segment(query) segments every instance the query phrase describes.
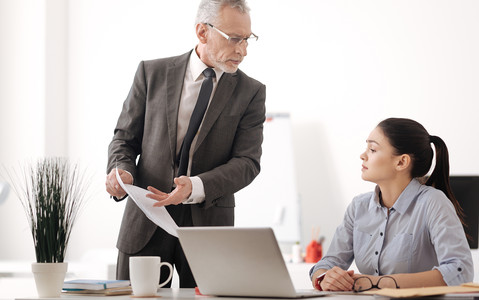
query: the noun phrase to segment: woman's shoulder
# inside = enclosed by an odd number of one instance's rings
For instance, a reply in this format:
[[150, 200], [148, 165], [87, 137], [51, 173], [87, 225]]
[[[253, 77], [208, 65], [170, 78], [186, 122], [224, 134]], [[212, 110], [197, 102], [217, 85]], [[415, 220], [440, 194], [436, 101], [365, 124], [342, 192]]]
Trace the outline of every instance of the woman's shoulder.
[[352, 201], [355, 202], [364, 202], [364, 201], [368, 202], [373, 197], [374, 193], [374, 191], [369, 191], [371, 192], [366, 192], [358, 195], [354, 197]]
[[354, 197], [349, 206], [352, 207], [359, 207], [364, 206], [368, 207], [373, 199], [375, 191], [371, 191], [369, 192], [363, 193], [358, 195]]
[[446, 206], [452, 206], [451, 202], [444, 192], [431, 186], [428, 186], [424, 184], [421, 184], [418, 190], [417, 198], [416, 200], [418, 204], [424, 205], [430, 208], [436, 208], [440, 209]]
[[420, 184], [418, 191], [418, 199], [422, 199], [425, 201], [427, 201], [439, 199], [444, 200], [448, 200], [447, 196], [444, 193], [444, 192], [434, 187], [423, 184]]

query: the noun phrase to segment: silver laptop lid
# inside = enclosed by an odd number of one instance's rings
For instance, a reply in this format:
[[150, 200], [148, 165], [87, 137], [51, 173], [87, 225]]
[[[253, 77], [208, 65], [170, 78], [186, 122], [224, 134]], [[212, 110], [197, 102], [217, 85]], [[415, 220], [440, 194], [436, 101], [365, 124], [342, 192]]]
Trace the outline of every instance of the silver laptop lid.
[[183, 227], [178, 229], [178, 236], [201, 294], [211, 295], [230, 296], [267, 297], [295, 297], [296, 293], [272, 228], [246, 228], [224, 227]]

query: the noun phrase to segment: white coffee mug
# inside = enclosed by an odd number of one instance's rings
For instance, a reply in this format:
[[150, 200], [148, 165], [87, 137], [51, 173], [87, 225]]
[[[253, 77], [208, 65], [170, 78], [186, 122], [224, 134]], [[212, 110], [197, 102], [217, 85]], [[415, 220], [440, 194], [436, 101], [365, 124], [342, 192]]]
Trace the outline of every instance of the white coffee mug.
[[[130, 257], [129, 263], [130, 273], [130, 280], [134, 296], [153, 296], [157, 294], [157, 289], [165, 285], [171, 280], [173, 273], [173, 269], [171, 264], [167, 262], [161, 262], [161, 258], [158, 256], [139, 256], [135, 257]], [[164, 282], [159, 284], [160, 276], [160, 270], [162, 266], [167, 266], [170, 272], [168, 278]]]

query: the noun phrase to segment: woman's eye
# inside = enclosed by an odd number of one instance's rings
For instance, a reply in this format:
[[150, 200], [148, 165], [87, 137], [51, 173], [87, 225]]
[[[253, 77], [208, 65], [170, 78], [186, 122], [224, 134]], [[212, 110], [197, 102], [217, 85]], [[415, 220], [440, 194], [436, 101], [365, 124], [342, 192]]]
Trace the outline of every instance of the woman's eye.
[[373, 153], [377, 152], [376, 151], [375, 149], [370, 148], [369, 150]]

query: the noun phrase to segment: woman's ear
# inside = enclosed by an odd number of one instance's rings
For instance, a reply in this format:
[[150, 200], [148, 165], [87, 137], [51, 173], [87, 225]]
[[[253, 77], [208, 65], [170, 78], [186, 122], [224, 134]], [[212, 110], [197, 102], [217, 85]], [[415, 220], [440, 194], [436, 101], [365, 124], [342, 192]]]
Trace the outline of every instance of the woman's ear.
[[408, 169], [411, 165], [411, 159], [410, 155], [406, 154], [403, 154], [399, 156], [397, 161], [396, 168], [397, 171], [403, 171]]
[[196, 24], [196, 34], [200, 43], [205, 44], [207, 41], [207, 33], [208, 31], [205, 24], [201, 23], [197, 23], [199, 24]]

